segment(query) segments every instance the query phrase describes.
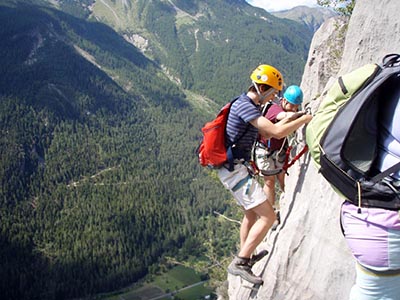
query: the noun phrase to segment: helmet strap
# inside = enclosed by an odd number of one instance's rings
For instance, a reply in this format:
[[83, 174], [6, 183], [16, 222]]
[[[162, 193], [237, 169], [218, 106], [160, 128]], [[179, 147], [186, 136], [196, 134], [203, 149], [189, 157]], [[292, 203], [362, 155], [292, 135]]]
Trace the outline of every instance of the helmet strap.
[[253, 85], [254, 86], [259, 98], [259, 104], [262, 104], [267, 97], [268, 97], [275, 92], [275, 89], [271, 87], [268, 92], [264, 95], [263, 96], [259, 89], [258, 84], [256, 82], [252, 81]]

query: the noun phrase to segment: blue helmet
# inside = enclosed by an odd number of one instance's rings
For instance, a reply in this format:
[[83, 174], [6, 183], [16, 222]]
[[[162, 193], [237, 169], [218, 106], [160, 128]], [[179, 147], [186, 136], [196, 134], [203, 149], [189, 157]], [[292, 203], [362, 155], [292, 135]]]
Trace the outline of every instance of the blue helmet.
[[300, 87], [296, 85], [290, 85], [285, 91], [283, 97], [290, 103], [294, 105], [300, 105], [303, 101], [303, 93]]

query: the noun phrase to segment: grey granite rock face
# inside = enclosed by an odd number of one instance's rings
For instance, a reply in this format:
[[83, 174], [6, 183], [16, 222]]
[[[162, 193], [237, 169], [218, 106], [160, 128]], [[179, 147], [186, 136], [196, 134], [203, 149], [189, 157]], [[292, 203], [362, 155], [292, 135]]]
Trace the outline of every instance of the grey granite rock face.
[[330, 77], [335, 77], [339, 70], [341, 62], [343, 50], [343, 46], [347, 29], [348, 18], [344, 17], [332, 17], [322, 24], [313, 37], [307, 61], [302, 78], [301, 86], [304, 93], [304, 103], [306, 104], [318, 98], [328, 82]]
[[349, 22], [349, 28], [346, 37], [346, 42], [344, 46], [343, 57], [339, 74], [346, 73], [356, 68], [368, 63], [373, 63], [380, 62], [383, 56], [389, 53], [400, 53], [400, 20], [399, 16], [400, 8], [400, 1], [392, 0], [384, 0], [380, 1], [368, 0], [357, 0], [355, 11]]
[[[286, 178], [286, 194], [280, 202], [282, 223], [276, 232], [270, 232], [259, 248], [270, 250], [270, 254], [254, 266], [253, 271], [257, 274], [261, 274], [265, 283], [256, 290], [248, 283], [235, 276], [228, 275], [230, 300], [244, 300], [249, 299], [272, 300], [341, 300], [348, 299], [349, 292], [355, 280], [354, 261], [342, 235], [339, 223], [339, 212], [342, 199], [334, 193], [330, 186], [318, 172], [308, 155], [289, 169], [289, 174]], [[346, 32], [345, 19], [337, 18], [326, 21], [315, 34], [310, 50], [301, 85], [304, 91], [306, 100], [314, 109], [318, 107], [321, 94], [328, 89], [333, 79], [367, 63], [374, 62], [379, 63], [386, 53], [400, 53], [400, 19], [398, 15], [400, 8], [400, 0], [358, 0]], [[300, 140], [303, 131], [297, 133]]]

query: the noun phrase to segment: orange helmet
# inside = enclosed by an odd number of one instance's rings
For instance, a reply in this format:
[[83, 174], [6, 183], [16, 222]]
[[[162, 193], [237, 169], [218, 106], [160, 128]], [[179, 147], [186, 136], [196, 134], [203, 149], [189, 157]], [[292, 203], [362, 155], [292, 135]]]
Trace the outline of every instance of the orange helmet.
[[259, 65], [252, 73], [250, 77], [252, 81], [258, 84], [264, 84], [268, 85], [277, 90], [281, 91], [283, 87], [284, 81], [283, 83], [283, 78], [280, 72], [275, 68], [269, 65]]

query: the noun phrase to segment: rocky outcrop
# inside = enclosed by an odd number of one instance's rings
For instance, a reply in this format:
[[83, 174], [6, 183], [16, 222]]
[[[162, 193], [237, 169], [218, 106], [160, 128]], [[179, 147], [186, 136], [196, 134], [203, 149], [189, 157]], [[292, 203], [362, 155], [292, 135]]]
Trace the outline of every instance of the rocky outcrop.
[[332, 17], [322, 24], [318, 31], [314, 35], [310, 47], [307, 63], [304, 70], [301, 86], [304, 92], [304, 103], [306, 104], [320, 97], [323, 90], [328, 82], [329, 78], [333, 77], [339, 72], [343, 50], [343, 46], [349, 21], [347, 17]]
[[[277, 231], [270, 233], [259, 247], [269, 249], [271, 254], [255, 265], [253, 269], [256, 274], [261, 274], [265, 283], [257, 289], [248, 283], [237, 277], [229, 275], [229, 300], [258, 299], [289, 300], [339, 300], [348, 299], [349, 292], [355, 280], [354, 261], [342, 235], [339, 223], [339, 212], [342, 199], [334, 193], [330, 186], [318, 172], [308, 155], [290, 168], [286, 181], [286, 193], [280, 202], [282, 222]], [[312, 106], [317, 107], [320, 100], [320, 96], [329, 86], [332, 78], [350, 71], [367, 63], [380, 61], [386, 53], [400, 52], [400, 25], [396, 14], [400, 8], [400, 2], [396, 0], [381, 0], [378, 7], [375, 0], [358, 0], [348, 26], [347, 33], [343, 31], [345, 24], [343, 19], [330, 19], [317, 31], [311, 46], [301, 85], [306, 95], [306, 99], [313, 99]], [[340, 42], [340, 34], [345, 34], [345, 43]], [[340, 54], [330, 51], [333, 49], [340, 50]], [[337, 44], [331, 42], [335, 40]]]
[[349, 27], [343, 53], [343, 57], [341, 65], [340, 74], [348, 72], [364, 64], [371, 63], [380, 62], [383, 56], [389, 53], [400, 53], [400, 25], [399, 16], [400, 2], [393, 0], [380, 0], [378, 6], [376, 1], [370, 0], [357, 0], [355, 12], [350, 20]]

